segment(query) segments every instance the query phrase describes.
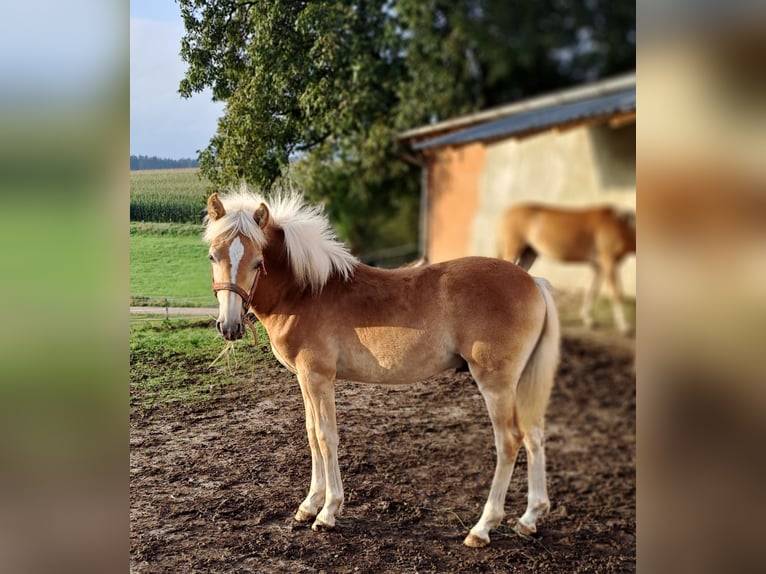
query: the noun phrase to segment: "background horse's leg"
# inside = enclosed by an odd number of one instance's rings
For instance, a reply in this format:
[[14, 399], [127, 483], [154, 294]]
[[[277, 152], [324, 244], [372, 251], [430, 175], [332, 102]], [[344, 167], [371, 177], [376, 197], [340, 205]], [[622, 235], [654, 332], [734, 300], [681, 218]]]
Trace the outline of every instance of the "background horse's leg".
[[325, 475], [325, 468], [316, 433], [316, 416], [304, 384], [300, 383], [305, 409], [306, 427], [311, 454], [312, 464], [312, 474], [310, 487], [308, 495], [301, 504], [295, 516], [296, 521], [305, 522], [315, 518], [324, 504], [326, 484]]
[[593, 326], [592, 309], [594, 301], [599, 294], [602, 278], [602, 274], [600, 266], [594, 266], [594, 277], [589, 289], [586, 289], [580, 314], [583, 322], [586, 328], [591, 329]]
[[547, 514], [550, 508], [550, 504], [547, 491], [545, 468], [544, 434], [542, 424], [532, 428], [525, 436], [523, 440], [527, 453], [528, 479], [528, 502], [526, 510], [522, 517], [518, 520], [516, 527], [517, 532], [528, 535], [536, 532], [536, 524], [537, 520]]
[[503, 521], [505, 500], [522, 437], [515, 414], [516, 400], [513, 384], [518, 378], [518, 374], [513, 377], [506, 371], [487, 373], [480, 377], [476, 377], [476, 369], [472, 366], [471, 371], [475, 378], [487, 406], [493, 427], [496, 451], [496, 467], [489, 495], [480, 518], [464, 540], [464, 544], [471, 547], [483, 547], [490, 543], [489, 531]]
[[303, 374], [299, 372], [299, 381], [306, 396], [309, 400], [314, 417], [314, 432], [324, 468], [324, 476], [326, 481], [325, 490], [324, 505], [316, 517], [312, 529], [317, 530], [323, 527], [330, 528], [335, 527], [335, 516], [341, 512], [343, 501], [343, 491], [337, 455], [338, 441], [334, 395], [334, 376], [328, 376], [312, 371]]
[[616, 262], [610, 261], [605, 269], [606, 273], [606, 281], [608, 293], [612, 301], [613, 314], [615, 323], [619, 331], [623, 334], [629, 334], [632, 330], [625, 317], [623, 303], [622, 292], [617, 272], [617, 266]]

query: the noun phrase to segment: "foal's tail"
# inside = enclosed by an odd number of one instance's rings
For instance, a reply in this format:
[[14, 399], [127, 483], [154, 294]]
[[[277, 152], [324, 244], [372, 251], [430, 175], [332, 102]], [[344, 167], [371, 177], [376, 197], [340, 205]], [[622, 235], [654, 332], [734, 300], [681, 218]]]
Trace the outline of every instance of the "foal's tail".
[[517, 410], [519, 421], [522, 431], [526, 432], [537, 426], [542, 427], [544, 415], [553, 385], [559, 361], [560, 335], [559, 320], [557, 310], [551, 292], [552, 287], [547, 280], [540, 278], [534, 278], [543, 296], [546, 306], [546, 317], [542, 332], [536, 346], [523, 371], [517, 387]]

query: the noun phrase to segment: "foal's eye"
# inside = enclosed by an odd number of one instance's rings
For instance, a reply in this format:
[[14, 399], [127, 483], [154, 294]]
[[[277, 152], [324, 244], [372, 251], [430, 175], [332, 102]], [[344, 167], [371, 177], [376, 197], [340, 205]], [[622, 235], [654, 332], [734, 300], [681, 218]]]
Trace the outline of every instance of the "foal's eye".
[[210, 255], [209, 253], [208, 258], [210, 261], [214, 261], [214, 257], [211, 253]]

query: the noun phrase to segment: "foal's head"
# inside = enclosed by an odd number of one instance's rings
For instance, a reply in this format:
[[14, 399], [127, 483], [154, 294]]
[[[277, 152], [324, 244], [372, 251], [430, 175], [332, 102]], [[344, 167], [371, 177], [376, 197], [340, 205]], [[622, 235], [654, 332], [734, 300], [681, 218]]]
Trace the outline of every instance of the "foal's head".
[[213, 289], [219, 302], [219, 314], [215, 325], [225, 339], [232, 341], [241, 338], [244, 334], [244, 318], [252, 301], [259, 276], [265, 271], [263, 260], [263, 251], [266, 241], [264, 231], [269, 222], [270, 216], [268, 208], [262, 203], [253, 212], [234, 211], [227, 213], [218, 195], [214, 192], [209, 198], [207, 204], [208, 217], [205, 237], [210, 243], [209, 256], [212, 266]]

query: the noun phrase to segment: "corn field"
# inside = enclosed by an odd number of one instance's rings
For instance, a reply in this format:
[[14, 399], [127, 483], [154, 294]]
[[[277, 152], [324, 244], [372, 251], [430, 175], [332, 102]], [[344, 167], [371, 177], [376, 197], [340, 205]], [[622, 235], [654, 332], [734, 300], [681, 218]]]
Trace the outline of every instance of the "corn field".
[[197, 168], [183, 169], [152, 170], [130, 171], [130, 221], [200, 223], [204, 214], [208, 181], [200, 179]]

